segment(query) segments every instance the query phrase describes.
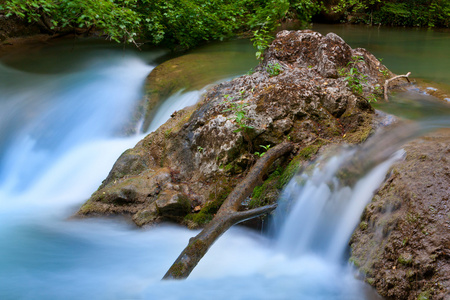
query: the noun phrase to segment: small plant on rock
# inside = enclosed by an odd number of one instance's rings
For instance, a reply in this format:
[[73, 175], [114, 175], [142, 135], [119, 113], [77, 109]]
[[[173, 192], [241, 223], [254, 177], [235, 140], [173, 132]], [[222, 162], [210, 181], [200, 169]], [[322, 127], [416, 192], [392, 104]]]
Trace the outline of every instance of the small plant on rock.
[[265, 150], [266, 151], [260, 152], [255, 152], [254, 154], [259, 157], [261, 157], [268, 151], [271, 146], [272, 145], [266, 145], [268, 146], [262, 145], [259, 146]]
[[389, 71], [387, 69], [381, 70], [383, 69], [379, 69], [379, 72], [383, 74], [384, 77], [389, 77]]
[[[234, 121], [235, 121], [239, 128], [233, 131], [234, 132], [239, 132], [243, 130], [252, 129], [253, 129], [253, 127], [246, 124], [245, 125], [245, 120], [250, 118], [246, 117], [247, 111], [244, 109], [249, 105], [246, 103], [242, 103], [232, 102], [232, 96], [230, 99], [229, 95], [225, 95], [225, 103], [226, 103], [231, 107], [226, 109], [225, 109], [221, 112], [226, 112], [230, 111], [234, 113], [235, 115]], [[243, 94], [242, 92], [241, 95]]]
[[266, 68], [266, 70], [269, 74], [270, 77], [276, 76], [280, 74], [282, 71], [281, 65], [278, 63], [269, 63]]
[[250, 40], [253, 42], [253, 46], [257, 49], [255, 54], [257, 59], [261, 61], [263, 59], [265, 50], [267, 49], [270, 43], [273, 39], [273, 37], [270, 32], [270, 28], [272, 23], [273, 23], [270, 16], [267, 16], [266, 21], [261, 25], [260, 29], [256, 30], [253, 34], [254, 34], [254, 37]]
[[364, 60], [362, 56], [353, 56], [352, 61], [348, 62], [347, 67], [347, 69], [344, 68], [338, 71], [340, 76], [345, 76], [343, 81], [346, 81], [353, 92], [358, 94], [362, 94], [363, 90], [363, 88], [362, 83], [366, 83], [367, 81], [367, 75], [362, 74], [358, 69], [357, 67], [357, 63], [359, 62], [363, 62]]

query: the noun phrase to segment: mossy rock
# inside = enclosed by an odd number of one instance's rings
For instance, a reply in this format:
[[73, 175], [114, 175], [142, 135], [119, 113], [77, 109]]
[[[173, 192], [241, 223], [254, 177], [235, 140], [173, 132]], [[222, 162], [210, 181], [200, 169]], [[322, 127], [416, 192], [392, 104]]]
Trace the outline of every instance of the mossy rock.
[[220, 191], [217, 194], [212, 192], [209, 196], [209, 201], [203, 206], [199, 212], [187, 214], [184, 219], [186, 224], [191, 228], [198, 228], [210, 222], [232, 190], [232, 188], [227, 180], [223, 180], [218, 190]]

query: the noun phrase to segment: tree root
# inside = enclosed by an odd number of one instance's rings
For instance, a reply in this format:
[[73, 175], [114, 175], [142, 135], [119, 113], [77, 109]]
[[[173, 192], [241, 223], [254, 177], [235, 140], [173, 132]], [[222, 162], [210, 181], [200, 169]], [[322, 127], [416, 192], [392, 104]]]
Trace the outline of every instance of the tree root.
[[214, 217], [197, 236], [191, 238], [188, 245], [182, 252], [164, 276], [163, 279], [186, 279], [214, 242], [227, 230], [233, 225], [258, 216], [269, 213], [277, 207], [277, 203], [245, 211], [238, 211], [241, 204], [252, 192], [255, 187], [263, 182], [263, 177], [275, 160], [284, 155], [292, 151], [294, 147], [293, 143], [285, 142], [271, 149], [269, 149], [265, 155], [261, 157], [251, 169], [243, 181], [238, 184], [228, 196]]
[[411, 73], [412, 72], [409, 72], [405, 75], [401, 75], [395, 76], [391, 78], [386, 80], [384, 86], [384, 98], [386, 102], [389, 102], [388, 97], [388, 93], [387, 95], [388, 89], [388, 87], [389, 83], [396, 79], [402, 78], [406, 78], [408, 82], [410, 82], [409, 78], [408, 78]]

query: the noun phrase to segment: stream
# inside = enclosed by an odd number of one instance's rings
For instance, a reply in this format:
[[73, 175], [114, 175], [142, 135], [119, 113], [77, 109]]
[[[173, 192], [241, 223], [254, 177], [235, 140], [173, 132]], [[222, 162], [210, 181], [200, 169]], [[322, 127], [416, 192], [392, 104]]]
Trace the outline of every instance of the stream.
[[[142, 96], [145, 78], [167, 53], [162, 50], [147, 50], [140, 52], [96, 41], [66, 41], [0, 57], [0, 299], [308, 299], [314, 300], [327, 299], [382, 299], [370, 287], [357, 278], [355, 270], [345, 261], [348, 256], [348, 241], [364, 207], [382, 182], [391, 164], [403, 156], [402, 149], [395, 149], [388, 158], [361, 176], [353, 187], [342, 186], [335, 176], [343, 162], [354, 154], [355, 149], [344, 149], [331, 158], [321, 160], [314, 169], [294, 177], [283, 192], [277, 212], [267, 234], [235, 226], [217, 241], [185, 281], [160, 281], [162, 277], [195, 232], [168, 224], [151, 228], [139, 229], [121, 218], [75, 220], [70, 218], [98, 187], [122, 152], [134, 146], [145, 134], [139, 131], [131, 136], [124, 133]], [[364, 47], [379, 57], [385, 57], [383, 63], [399, 74], [410, 71], [416, 76], [450, 86], [450, 69], [447, 51], [450, 47], [450, 33], [431, 31], [318, 25], [313, 29], [323, 33], [334, 31], [353, 47]], [[226, 69], [219, 69], [209, 84], [245, 73], [256, 64], [251, 43], [241, 40], [206, 45], [194, 51], [214, 55], [219, 51], [230, 53]], [[166, 121], [172, 112], [198, 101], [201, 91], [176, 92], [159, 109], [150, 125], [150, 132]], [[415, 116], [424, 106], [419, 106], [405, 117], [429, 118], [438, 113], [448, 121], [448, 113], [442, 115], [441, 107], [428, 106], [428, 115]], [[406, 102], [400, 94], [398, 100], [390, 106], [395, 113]]]

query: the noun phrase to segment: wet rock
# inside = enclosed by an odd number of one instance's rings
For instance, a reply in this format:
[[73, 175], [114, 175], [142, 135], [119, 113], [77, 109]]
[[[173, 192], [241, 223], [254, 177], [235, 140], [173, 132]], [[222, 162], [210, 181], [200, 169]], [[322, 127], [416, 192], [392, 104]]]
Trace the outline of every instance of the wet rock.
[[161, 192], [157, 199], [155, 203], [158, 211], [161, 216], [166, 217], [183, 217], [188, 214], [191, 210], [191, 205], [188, 198], [185, 194], [177, 192], [173, 190], [166, 190]]
[[[279, 189], [285, 185], [297, 166], [287, 166], [292, 158], [297, 162], [313, 158], [323, 144], [363, 141], [371, 132], [374, 113], [366, 97], [383, 80], [378, 75], [379, 62], [372, 60], [370, 55], [359, 50], [353, 50], [339, 37], [334, 34], [323, 35], [307, 30], [303, 31], [281, 31], [270, 46], [263, 61], [252, 73], [209, 88], [198, 104], [179, 111], [163, 125], [121, 156], [100, 188], [80, 210], [77, 215], [130, 214], [138, 226], [155, 223], [167, 218], [196, 227], [211, 219], [215, 209], [224, 199], [223, 191], [228, 191], [245, 176], [246, 172], [264, 151], [263, 147], [270, 147], [287, 140], [295, 142], [298, 153], [275, 162], [271, 171], [279, 177], [271, 177], [272, 184], [267, 184], [262, 200], [255, 202], [257, 206], [274, 202]], [[341, 75], [338, 68], [346, 68], [352, 57], [363, 53], [357, 66], [368, 79], [361, 93], [355, 93]], [[187, 199], [181, 208], [171, 209], [181, 199]], [[189, 214], [188, 219], [182, 220], [183, 214]]]
[[368, 226], [364, 228], [357, 228], [350, 242], [352, 250], [352, 259], [365, 275], [367, 281], [376, 288], [381, 295], [390, 299], [447, 299], [450, 294], [450, 165], [447, 158], [450, 154], [450, 130], [442, 130], [411, 142], [404, 147], [407, 155], [405, 160], [394, 165], [390, 175], [363, 213], [362, 219]]

